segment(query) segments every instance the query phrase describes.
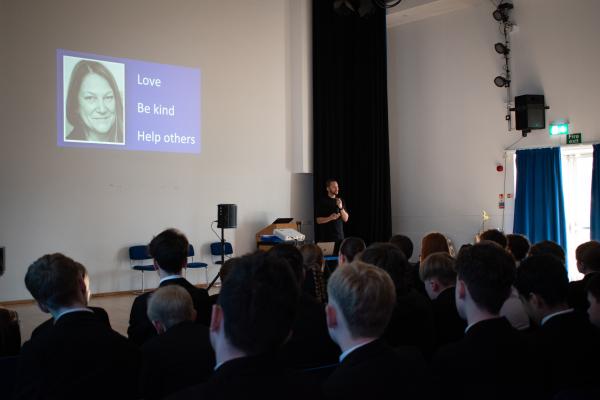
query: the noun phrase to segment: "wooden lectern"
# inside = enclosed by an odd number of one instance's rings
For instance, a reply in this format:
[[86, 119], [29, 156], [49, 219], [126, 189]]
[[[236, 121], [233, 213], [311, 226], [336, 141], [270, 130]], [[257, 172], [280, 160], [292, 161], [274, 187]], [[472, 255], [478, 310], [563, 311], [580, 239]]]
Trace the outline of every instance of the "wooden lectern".
[[300, 221], [295, 221], [291, 218], [283, 219], [285, 218], [281, 218], [276, 220], [271, 224], [265, 227], [256, 233], [256, 237], [257, 249], [263, 251], [267, 251], [277, 243], [269, 242], [265, 242], [261, 241], [261, 235], [273, 235], [274, 229], [282, 229], [287, 228], [292, 229], [299, 230]]

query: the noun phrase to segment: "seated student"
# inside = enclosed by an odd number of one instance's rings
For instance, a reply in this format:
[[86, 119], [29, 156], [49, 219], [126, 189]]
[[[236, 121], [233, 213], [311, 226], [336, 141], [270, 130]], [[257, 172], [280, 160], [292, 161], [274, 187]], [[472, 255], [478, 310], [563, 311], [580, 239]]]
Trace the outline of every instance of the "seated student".
[[483, 240], [495, 242], [503, 248], [507, 248], [508, 241], [504, 233], [497, 229], [488, 229], [479, 235], [479, 241], [485, 241]]
[[290, 334], [296, 312], [299, 293], [299, 287], [287, 262], [262, 252], [241, 257], [232, 269], [222, 287], [218, 301], [213, 307], [209, 331], [211, 344], [215, 352], [217, 365], [211, 378], [205, 383], [184, 390], [168, 398], [175, 399], [201, 398], [206, 399], [222, 399], [299, 398], [300, 394], [290, 386], [284, 374], [284, 370], [276, 360], [274, 355]]
[[548, 254], [552, 255], [556, 257], [561, 261], [563, 265], [566, 265], [566, 258], [564, 249], [557, 243], [553, 241], [548, 240], [544, 240], [536, 243], [531, 246], [528, 255], [531, 256], [544, 254]]
[[137, 383], [135, 378], [138, 374], [139, 364], [139, 350], [125, 338], [112, 330], [99, 320], [87, 306], [89, 292], [85, 269], [82, 265], [59, 253], [44, 255], [28, 268], [25, 278], [25, 284], [41, 309], [54, 317], [54, 327], [42, 331], [23, 346], [21, 353], [15, 386], [14, 399], [105, 399], [110, 398], [129, 399], [137, 397]]
[[338, 257], [338, 266], [353, 262], [356, 256], [363, 251], [366, 247], [365, 243], [362, 238], [354, 237], [348, 237], [343, 240], [340, 246]]
[[[339, 349], [329, 336], [325, 318], [325, 309], [321, 303], [307, 293], [302, 291], [300, 295], [296, 317], [292, 326], [292, 335], [288, 339], [279, 352], [282, 362], [289, 367], [299, 369], [318, 367], [336, 363], [339, 356]], [[303, 257], [298, 248], [290, 244], [278, 244], [269, 250], [268, 255], [288, 261], [300, 288], [304, 279]]]
[[187, 387], [206, 381], [211, 374], [215, 364], [214, 353], [209, 342], [208, 328], [201, 324], [194, 323], [196, 315], [191, 296], [183, 287], [176, 285], [170, 285], [158, 289], [149, 297], [147, 315], [159, 335], [147, 341], [142, 347], [142, 366], [140, 376], [140, 393], [144, 399], [160, 399]]
[[595, 274], [589, 281], [587, 288], [587, 297], [590, 305], [588, 308], [587, 312], [591, 323], [598, 328], [600, 328], [600, 274]]
[[[526, 330], [530, 328], [530, 323], [529, 318], [519, 298], [517, 290], [513, 287], [511, 293], [502, 306], [500, 311], [500, 315], [507, 318], [513, 327], [519, 330]], [[480, 242], [485, 240], [497, 243], [502, 248], [507, 249], [507, 244], [508, 242], [506, 237], [503, 233], [496, 229], [489, 229], [481, 234], [479, 237]]]
[[[109, 328], [111, 328], [109, 317], [107, 313], [103, 308], [91, 306], [86, 307], [91, 310], [93, 314], [99, 321], [103, 323]], [[54, 319], [50, 318], [32, 330], [31, 338], [39, 334], [48, 329], [52, 329], [54, 325]], [[81, 271], [84, 275], [84, 279], [89, 288], [89, 277], [85, 268]], [[89, 295], [91, 298], [91, 291]]]
[[526, 258], [530, 249], [531, 245], [529, 241], [526, 236], [519, 234], [506, 234], [507, 242], [507, 250], [512, 254], [515, 259], [517, 268], [518, 268], [522, 260]]
[[584, 274], [583, 279], [571, 282], [569, 286], [568, 301], [569, 305], [579, 311], [585, 313], [589, 307], [589, 303], [587, 299], [586, 286], [593, 276], [595, 276], [600, 270], [600, 242], [596, 241], [588, 241], [577, 247], [576, 252], [577, 267], [580, 273]]
[[412, 240], [407, 236], [399, 234], [392, 236], [388, 242], [398, 247], [404, 254], [408, 261], [412, 257], [413, 251], [414, 246]]
[[398, 234], [391, 237], [388, 242], [398, 247], [404, 254], [408, 262], [410, 268], [409, 272], [410, 276], [411, 286], [415, 289], [422, 294], [426, 294], [425, 288], [420, 278], [419, 269], [419, 262], [414, 263], [410, 262], [413, 252], [413, 243], [409, 237], [401, 234]]
[[422, 262], [428, 256], [433, 253], [440, 252], [444, 252], [450, 254], [450, 248], [448, 243], [448, 239], [442, 234], [438, 232], [431, 232], [423, 237], [421, 243], [421, 252], [419, 256], [419, 261]]
[[392, 316], [383, 336], [386, 341], [393, 347], [408, 345], [418, 347], [427, 359], [431, 356], [434, 346], [434, 316], [430, 300], [413, 289], [410, 285], [410, 279], [408, 275], [408, 263], [403, 253], [395, 246], [389, 243], [376, 243], [369, 246], [360, 256], [361, 261], [380, 267], [390, 275], [395, 285], [397, 300]]
[[398, 349], [390, 348], [381, 338], [390, 319], [396, 302], [394, 283], [388, 273], [378, 268], [360, 261], [355, 261], [335, 271], [328, 284], [329, 303], [326, 307], [327, 321], [330, 335], [343, 352], [340, 358], [340, 364], [323, 385], [323, 395], [329, 399], [361, 399], [402, 398], [413, 399], [423, 389], [420, 383], [425, 366], [425, 362], [416, 348], [409, 347]]
[[527, 345], [522, 335], [510, 325], [507, 319], [499, 315], [500, 308], [510, 293], [516, 271], [514, 259], [507, 251], [494, 243], [485, 241], [461, 250], [456, 261], [457, 276], [456, 293], [456, 305], [460, 316], [468, 321], [464, 339], [447, 345], [439, 349], [432, 363], [431, 390], [438, 391], [436, 398], [461, 399], [530, 399], [536, 392], [535, 381], [530, 379], [530, 370], [536, 368], [527, 352]]
[[577, 312], [567, 305], [567, 296], [569, 284], [567, 270], [557, 258], [550, 255], [531, 256], [524, 260], [517, 272], [515, 284], [523, 300], [530, 317], [541, 328], [535, 332], [532, 341], [532, 346], [541, 365], [546, 394], [551, 397], [563, 390], [594, 383], [597, 378], [597, 363], [600, 358], [600, 338], [585, 314]]
[[326, 296], [326, 292], [324, 272], [324, 267], [325, 263], [323, 253], [320, 247], [315, 244], [305, 244], [300, 247], [300, 251], [302, 255], [305, 274], [304, 273], [305, 278], [302, 286], [302, 290], [314, 298], [320, 303], [324, 304], [327, 300]]
[[[171, 285], [178, 285], [186, 289], [193, 299], [194, 307], [197, 313], [196, 322], [208, 325], [210, 317], [210, 302], [208, 293], [205, 289], [197, 288], [181, 276], [182, 269], [187, 265], [188, 241], [183, 233], [175, 229], [167, 229], [152, 239], [148, 247], [150, 254], [153, 258], [155, 267], [160, 277], [159, 287]], [[149, 339], [156, 336], [156, 332], [147, 316], [147, 302], [151, 292], [147, 292], [136, 297], [131, 310], [128, 331], [128, 336], [131, 341], [140, 346]]]
[[432, 302], [434, 314], [435, 330], [436, 348], [442, 345], [460, 340], [464, 335], [464, 331], [466, 327], [466, 321], [459, 316], [456, 308], [455, 293], [456, 276], [455, 261], [449, 254], [441, 252], [429, 255], [421, 265], [420, 274], [426, 290]]

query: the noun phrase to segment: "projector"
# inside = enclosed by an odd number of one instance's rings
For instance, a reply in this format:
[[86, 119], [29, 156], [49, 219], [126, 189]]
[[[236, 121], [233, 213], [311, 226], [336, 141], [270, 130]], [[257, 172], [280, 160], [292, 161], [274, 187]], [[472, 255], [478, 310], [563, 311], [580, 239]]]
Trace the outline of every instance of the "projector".
[[304, 241], [305, 239], [305, 235], [293, 229], [285, 228], [283, 229], [274, 229], [273, 231], [274, 235], [283, 240], [284, 241]]

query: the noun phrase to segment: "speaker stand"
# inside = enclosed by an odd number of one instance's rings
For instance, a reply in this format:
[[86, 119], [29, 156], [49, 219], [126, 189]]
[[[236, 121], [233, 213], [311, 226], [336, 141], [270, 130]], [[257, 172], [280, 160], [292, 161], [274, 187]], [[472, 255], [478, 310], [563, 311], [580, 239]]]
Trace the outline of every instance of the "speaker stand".
[[225, 249], [224, 227], [221, 227], [221, 262], [220, 267], [218, 272], [207, 288], [207, 291], [209, 291], [220, 277], [220, 270], [222, 267], [224, 263], [225, 257], [224, 253]]

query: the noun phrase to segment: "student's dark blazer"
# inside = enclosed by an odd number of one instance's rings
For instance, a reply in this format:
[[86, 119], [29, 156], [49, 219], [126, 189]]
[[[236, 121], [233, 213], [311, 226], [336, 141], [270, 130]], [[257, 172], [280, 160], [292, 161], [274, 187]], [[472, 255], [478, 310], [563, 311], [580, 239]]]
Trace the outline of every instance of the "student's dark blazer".
[[577, 311], [581, 313], [586, 313], [589, 306], [589, 303], [587, 299], [587, 293], [586, 289], [587, 285], [593, 276], [599, 273], [597, 272], [593, 272], [585, 275], [583, 279], [576, 281], [569, 282], [568, 301], [569, 306], [573, 308]]
[[184, 321], [172, 327], [162, 334], [148, 340], [142, 347], [142, 366], [140, 376], [140, 393], [144, 399], [159, 399], [183, 389], [206, 381], [212, 373], [215, 365], [215, 359], [213, 350], [210, 344], [208, 328], [201, 324], [197, 324], [190, 321]]
[[[140, 346], [148, 340], [157, 335], [156, 331], [147, 316], [147, 302], [152, 292], [147, 292], [139, 296], [135, 299], [131, 310], [128, 331], [127, 331], [129, 339], [134, 343]], [[170, 285], [178, 285], [186, 289], [191, 296], [197, 315], [196, 322], [200, 323], [206, 326], [210, 324], [211, 307], [208, 292], [204, 289], [198, 288], [194, 286], [184, 278], [177, 278], [164, 281], [158, 287], [162, 287]]]
[[562, 391], [585, 386], [599, 382], [598, 371], [598, 363], [600, 359], [600, 337], [597, 330], [589, 321], [587, 315], [575, 311], [554, 316], [549, 319], [536, 331], [530, 335], [531, 345], [536, 351], [536, 357], [540, 360], [543, 376], [544, 386], [549, 398]]
[[[111, 328], [109, 317], [107, 313], [103, 308], [97, 307], [91, 307], [90, 305], [89, 309], [93, 311], [93, 314], [98, 320], [109, 328]], [[54, 319], [50, 318], [35, 328], [32, 332], [31, 336], [32, 338], [45, 331], [54, 327]]]
[[326, 322], [325, 309], [325, 305], [322, 304], [308, 294], [303, 292], [300, 297], [299, 304], [295, 321], [292, 327], [292, 335], [282, 348], [280, 352], [280, 357], [283, 364], [291, 368], [302, 369], [327, 365], [337, 363], [340, 352], [339, 348], [332, 340], [329, 335]]
[[436, 348], [446, 344], [458, 341], [464, 337], [464, 332], [467, 326], [466, 321], [460, 317], [456, 308], [455, 293], [455, 287], [450, 287], [441, 292], [436, 299], [432, 300], [432, 304], [434, 313], [436, 344]]
[[538, 368], [528, 348], [526, 338], [511, 326], [507, 319], [502, 317], [478, 322], [469, 328], [463, 339], [458, 342], [449, 344], [439, 349], [432, 362], [431, 381], [426, 390], [433, 392], [433, 398], [442, 399], [487, 399], [485, 400], [526, 399], [537, 398], [539, 394], [539, 381], [533, 377]]
[[422, 295], [412, 288], [406, 293], [398, 296], [396, 305], [389, 323], [384, 333], [383, 338], [391, 347], [408, 346], [416, 346], [421, 352], [426, 359], [430, 359], [434, 348], [434, 315], [430, 299]]
[[166, 398], [171, 400], [184, 399], [207, 399], [216, 400], [225, 399], [229, 400], [250, 399], [304, 399], [308, 398], [302, 387], [293, 385], [288, 377], [284, 368], [276, 361], [275, 356], [260, 355], [239, 358], [228, 361], [218, 367], [207, 382], [183, 390]]
[[14, 399], [131, 399], [137, 397], [137, 383], [135, 377], [139, 374], [140, 351], [124, 337], [109, 328], [92, 313], [85, 311], [78, 311], [64, 315], [58, 319], [52, 328], [41, 331], [23, 346], [21, 353], [15, 386]]
[[401, 347], [394, 350], [382, 340], [378, 339], [356, 349], [346, 356], [330, 376], [324, 383], [322, 389], [324, 399], [356, 399], [415, 399], [423, 390], [422, 381], [425, 368], [425, 362], [419, 351], [414, 347]]

